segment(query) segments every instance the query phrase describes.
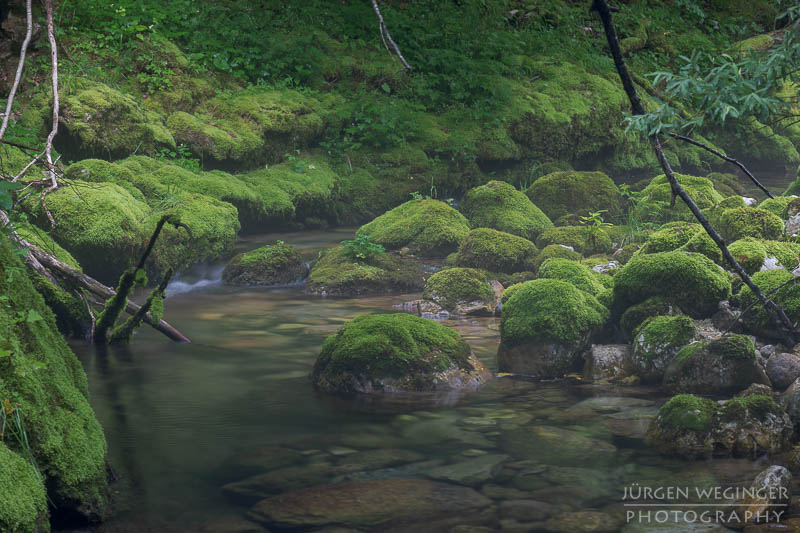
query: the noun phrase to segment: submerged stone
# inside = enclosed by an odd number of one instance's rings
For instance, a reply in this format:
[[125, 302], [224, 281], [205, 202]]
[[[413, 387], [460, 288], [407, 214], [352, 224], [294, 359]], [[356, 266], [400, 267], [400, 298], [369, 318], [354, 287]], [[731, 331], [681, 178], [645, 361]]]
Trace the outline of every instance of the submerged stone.
[[351, 482], [313, 487], [287, 492], [275, 497], [263, 500], [253, 507], [249, 514], [250, 518], [266, 525], [284, 528], [307, 528], [334, 525], [359, 528], [385, 528], [415, 523], [421, 524], [455, 515], [463, 518], [481, 511], [491, 505], [491, 500], [470, 488], [431, 481], [415, 479], [384, 479], [360, 482]]

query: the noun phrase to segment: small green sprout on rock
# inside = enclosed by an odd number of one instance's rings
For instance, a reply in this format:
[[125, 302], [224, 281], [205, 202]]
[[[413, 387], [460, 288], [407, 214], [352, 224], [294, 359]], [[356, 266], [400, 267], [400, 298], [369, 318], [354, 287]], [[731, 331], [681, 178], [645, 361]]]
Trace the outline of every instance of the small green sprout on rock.
[[360, 260], [365, 261], [377, 256], [385, 253], [385, 249], [383, 245], [373, 242], [371, 236], [366, 234], [359, 234], [352, 240], [346, 240], [341, 242], [344, 247], [344, 254], [356, 261]]

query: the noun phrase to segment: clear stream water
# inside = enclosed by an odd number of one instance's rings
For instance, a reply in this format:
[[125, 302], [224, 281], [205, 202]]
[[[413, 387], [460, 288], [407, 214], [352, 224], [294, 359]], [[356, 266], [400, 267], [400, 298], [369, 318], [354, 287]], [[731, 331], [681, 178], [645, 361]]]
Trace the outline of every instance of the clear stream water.
[[[419, 295], [349, 299], [327, 299], [305, 295], [301, 286], [264, 289], [226, 287], [218, 282], [220, 268], [210, 268], [173, 282], [166, 304], [166, 318], [194, 341], [190, 344], [178, 345], [144, 328], [129, 347], [100, 350], [82, 343], [72, 343], [87, 372], [94, 407], [107, 435], [109, 456], [119, 478], [114, 487], [118, 502], [116, 516], [97, 530], [104, 532], [233, 532], [231, 524], [244, 517], [249, 507], [226, 496], [220, 487], [279, 466], [357, 462], [365, 450], [384, 450], [401, 458], [389, 468], [370, 474], [348, 471], [349, 479], [398, 476], [424, 478], [436, 464], [459, 463], [484, 453], [508, 455], [507, 465], [471, 485], [498, 502], [511, 499], [534, 499], [558, 506], [561, 511], [601, 510], [621, 521], [623, 487], [630, 484], [711, 486], [748, 483], [763, 465], [760, 459], [689, 462], [661, 458], [645, 446], [641, 437], [662, 398], [645, 389], [597, 387], [575, 382], [537, 384], [501, 376], [482, 390], [460, 398], [397, 399], [380, 403], [367, 398], [346, 400], [318, 394], [307, 378], [324, 339], [346, 321], [362, 313], [392, 312], [392, 306]], [[478, 356], [493, 370], [499, 338], [497, 318], [446, 321], [464, 335]], [[300, 247], [311, 260], [319, 250], [353, 235], [350, 229], [275, 235], [250, 235], [241, 243], [246, 250], [279, 239]], [[311, 484], [346, 479], [331, 474]], [[301, 476], [284, 483], [303, 486]]]

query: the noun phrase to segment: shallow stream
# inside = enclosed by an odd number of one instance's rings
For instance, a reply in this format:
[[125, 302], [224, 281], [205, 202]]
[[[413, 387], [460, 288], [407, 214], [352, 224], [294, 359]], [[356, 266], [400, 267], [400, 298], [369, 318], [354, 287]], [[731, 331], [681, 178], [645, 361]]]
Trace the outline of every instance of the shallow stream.
[[[166, 304], [166, 318], [194, 341], [180, 346], [150, 331], [141, 331], [130, 347], [102, 352], [85, 344], [72, 343], [88, 374], [93, 405], [106, 431], [110, 458], [117, 474], [118, 509], [114, 518], [99, 528], [99, 532], [235, 532], [253, 503], [273, 493], [333, 482], [412, 478], [461, 485], [495, 502], [490, 512], [473, 513], [466, 504], [462, 520], [484, 523], [499, 531], [499, 516], [507, 530], [517, 522], [548, 521], [550, 531], [575, 531], [569, 520], [594, 521], [608, 517], [618, 530], [624, 526], [623, 488], [633, 483], [644, 485], [712, 486], [748, 483], [763, 466], [758, 459], [687, 462], [662, 458], [643, 445], [643, 433], [663, 398], [646, 389], [594, 387], [579, 381], [539, 384], [501, 376], [482, 390], [462, 398], [442, 397], [376, 402], [368, 398], [345, 400], [317, 394], [307, 378], [323, 341], [346, 321], [362, 313], [392, 312], [392, 306], [419, 295], [329, 300], [305, 295], [301, 286], [268, 289], [234, 288], [218, 284], [219, 267], [173, 282]], [[479, 358], [494, 370], [499, 336], [497, 318], [446, 321], [464, 335]], [[300, 248], [312, 259], [320, 249], [351, 237], [352, 231], [336, 230], [246, 237], [244, 249], [281, 239]], [[269, 471], [259, 480], [221, 488]], [[507, 504], [519, 500], [536, 501], [542, 505]], [[631, 523], [625, 531], [642, 531]], [[314, 498], [324, 501], [325, 490]]]

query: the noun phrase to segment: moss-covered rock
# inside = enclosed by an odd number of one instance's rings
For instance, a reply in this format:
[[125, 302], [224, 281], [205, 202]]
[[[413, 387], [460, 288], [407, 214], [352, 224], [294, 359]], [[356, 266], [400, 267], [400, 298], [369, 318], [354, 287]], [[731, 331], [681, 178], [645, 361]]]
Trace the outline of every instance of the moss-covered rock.
[[698, 231], [703, 231], [701, 224], [679, 221], [665, 224], [658, 230], [648, 235], [646, 242], [642, 246], [639, 253], [646, 254], [673, 251], [678, 249], [687, 244]]
[[556, 258], [551, 258], [542, 263], [539, 269], [538, 276], [541, 279], [557, 279], [568, 282], [577, 288], [590, 294], [595, 297], [606, 289], [601, 280], [601, 276], [585, 265], [568, 259]]
[[555, 227], [544, 231], [536, 242], [538, 246], [543, 247], [553, 244], [558, 244], [572, 247], [575, 251], [584, 255], [589, 255], [610, 253], [612, 249], [612, 241], [602, 229], [585, 226], [563, 226], [561, 227]]
[[337, 296], [355, 296], [369, 294], [380, 294], [422, 291], [425, 283], [423, 270], [416, 262], [398, 257], [390, 253], [376, 255], [366, 260], [360, 260], [350, 257], [343, 246], [338, 246], [323, 253], [320, 258], [312, 267], [307, 280], [307, 291], [314, 294]]
[[772, 240], [776, 239], [783, 235], [784, 225], [782, 219], [766, 210], [751, 208], [737, 208], [723, 211], [720, 216], [717, 229], [722, 237], [730, 242], [747, 237]]
[[737, 240], [729, 245], [728, 249], [747, 274], [751, 275], [761, 269], [767, 257], [767, 252], [765, 246], [757, 239], [750, 237]]
[[56, 145], [62, 153], [69, 154], [71, 159], [90, 157], [121, 158], [136, 152], [143, 153], [152, 153], [162, 147], [176, 148], [175, 141], [169, 130], [164, 126], [157, 114], [143, 110], [132, 96], [124, 94], [102, 83], [92, 83], [70, 94], [62, 95], [60, 118], [63, 132], [56, 139]]
[[581, 258], [581, 254], [563, 245], [557, 244], [552, 244], [544, 247], [535, 258], [532, 265], [536, 272], [545, 261], [551, 258], [559, 258], [571, 260], [579, 262]]
[[782, 241], [767, 240], [761, 242], [765, 248], [767, 253], [767, 257], [774, 257], [780, 265], [789, 270], [794, 270], [797, 266], [800, 259], [800, 244]]
[[622, 207], [622, 197], [618, 188], [614, 183], [612, 179], [602, 172], [590, 172], [568, 171], [566, 172], [557, 172], [541, 177], [525, 190], [525, 194], [553, 221], [568, 215], [586, 216], [592, 212], [606, 211], [603, 215], [607, 220], [616, 220], [620, 215]]
[[733, 334], [709, 341], [700, 341], [689, 345], [680, 350], [667, 368], [664, 377], [664, 385], [667, 390], [677, 393], [719, 394], [739, 392], [754, 383], [769, 384], [769, 380], [758, 362], [752, 340], [747, 336]]
[[381, 244], [389, 250], [394, 250], [407, 247], [417, 254], [428, 257], [443, 257], [456, 250], [461, 242], [470, 231], [466, 218], [444, 202], [428, 199], [426, 200], [411, 200], [385, 213], [359, 229], [357, 233], [370, 236], [374, 242]]
[[166, 127], [176, 142], [190, 147], [193, 153], [200, 157], [203, 164], [218, 167], [231, 167], [235, 165], [252, 166], [264, 152], [264, 139], [255, 132], [237, 122], [226, 119], [215, 119], [208, 117], [202, 117], [181, 111], [177, 111], [167, 118]]
[[312, 371], [312, 379], [317, 387], [328, 392], [356, 393], [475, 389], [491, 378], [491, 374], [472, 353], [470, 348], [459, 333], [436, 322], [406, 314], [389, 314], [385, 315], [363, 315], [348, 322], [335, 334], [327, 338]]
[[[138, 259], [139, 246], [147, 239], [145, 222], [150, 210], [147, 205], [131, 196], [127, 191], [112, 183], [91, 183], [76, 181], [69, 186], [60, 188], [47, 196], [47, 206], [58, 223], [51, 233], [52, 238], [72, 254], [84, 268], [86, 273], [102, 281], [113, 282], [129, 266]], [[49, 224], [38, 201], [30, 201], [38, 225], [48, 228]]]
[[552, 279], [538, 279], [515, 286], [509, 287], [510, 296], [503, 299], [501, 326], [501, 344], [497, 354], [499, 370], [503, 371], [535, 375], [541, 377], [560, 377], [580, 366], [581, 355], [588, 345], [592, 333], [602, 326], [608, 318], [608, 311], [591, 295], [562, 280]]
[[618, 314], [632, 306], [642, 302], [653, 296], [661, 296], [667, 298], [691, 316], [700, 318], [709, 316], [717, 310], [719, 301], [730, 298], [731, 282], [729, 276], [705, 256], [677, 251], [636, 256], [614, 277], [614, 311]]
[[760, 209], [768, 211], [781, 218], [785, 220], [787, 208], [790, 202], [796, 199], [795, 197], [791, 196], [775, 196], [777, 197], [764, 199], [757, 207]]
[[674, 316], [657, 316], [649, 318], [634, 331], [632, 352], [630, 362], [630, 373], [639, 377], [645, 382], [660, 382], [667, 366], [682, 347], [689, 343], [694, 338], [696, 331], [694, 323], [688, 316], [682, 315]]
[[[796, 283], [790, 283], [779, 289], [783, 284], [795, 278], [792, 274], [785, 270], [780, 269], [776, 270], [768, 270], [755, 273], [751, 278], [763, 293], [770, 292], [770, 299], [783, 308], [788, 318], [795, 324], [800, 318], [800, 286]], [[775, 330], [775, 325], [769, 314], [757, 300], [757, 298], [748, 286], [743, 286], [738, 296], [739, 305], [743, 309], [752, 306], [748, 312], [743, 315], [741, 319], [746, 328], [755, 334], [775, 338], [781, 338]]]
[[[672, 195], [670, 183], [664, 174], [654, 178], [641, 193], [639, 204], [644, 219], [660, 223], [679, 220], [694, 221], [694, 217], [688, 207], [680, 198], [676, 199], [674, 208], [669, 207]], [[714, 188], [713, 184], [710, 179], [680, 174], [676, 174], [678, 181], [693, 199], [700, 209], [706, 209], [722, 201], [723, 197]]]
[[680, 394], [673, 397], [662, 406], [647, 432], [648, 441], [661, 453], [689, 458], [721, 456], [751, 457], [760, 453], [778, 453], [790, 447], [792, 431], [791, 422], [786, 414], [775, 403], [771, 397], [762, 395], [739, 397], [721, 403], [687, 394]]
[[740, 196], [745, 194], [746, 190], [742, 183], [736, 175], [731, 173], [713, 172], [705, 176], [713, 183], [715, 190], [719, 193], [737, 204], [728, 207], [743, 207], [744, 203]]
[[[25, 276], [0, 276], [0, 293], [6, 298], [0, 305], [0, 330], [5, 331], [0, 350], [9, 350], [15, 356], [0, 367], [0, 399], [10, 402], [3, 407], [19, 411], [33, 455], [43, 480], [36, 480], [31, 466], [17, 450], [10, 451], [0, 442], [0, 462], [3, 466], [0, 476], [0, 493], [5, 503], [0, 511], [0, 523], [6, 531], [46, 531], [44, 492], [46, 486], [48, 498], [58, 512], [77, 520], [96, 520], [106, 515], [109, 509], [106, 463], [106, 443], [102, 429], [89, 405], [86, 378], [79, 362], [57, 331], [53, 315]], [[0, 234], [0, 273], [24, 268], [4, 237]], [[20, 312], [28, 319], [21, 321], [11, 319]], [[8, 522], [19, 529], [7, 529]]]
[[469, 232], [459, 246], [457, 254], [453, 258], [453, 264], [462, 267], [480, 268], [494, 272], [513, 273], [532, 269], [534, 260], [538, 252], [536, 246], [528, 240], [509, 233], [486, 228], [480, 228]]
[[469, 268], [450, 268], [434, 273], [426, 282], [423, 294], [424, 299], [435, 303], [452, 314], [474, 314], [479, 311], [490, 314], [494, 313], [497, 297], [487, 279], [485, 272], [480, 270]]
[[222, 274], [222, 278], [225, 283], [235, 285], [265, 285], [288, 284], [300, 281], [307, 273], [308, 269], [305, 262], [299, 252], [289, 244], [279, 242], [274, 245], [261, 247], [251, 251], [235, 256], [227, 265]]
[[461, 211], [468, 218], [471, 228], [490, 228], [513, 234], [532, 241], [536, 239], [544, 230], [552, 227], [552, 223], [548, 217], [521, 192], [511, 185], [501, 181], [491, 181], [485, 185], [474, 188], [467, 192], [460, 207]]
[[623, 312], [620, 319], [620, 328], [624, 336], [628, 340], [632, 340], [636, 329], [649, 318], [657, 316], [670, 316], [682, 314], [680, 308], [668, 299], [662, 296], [653, 296], [641, 302], [630, 307]]

